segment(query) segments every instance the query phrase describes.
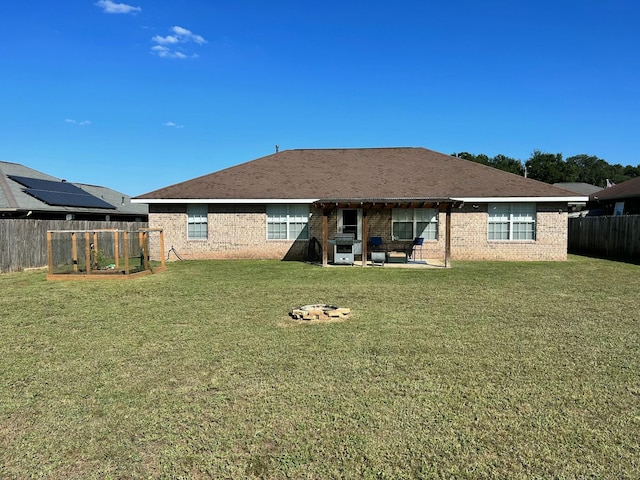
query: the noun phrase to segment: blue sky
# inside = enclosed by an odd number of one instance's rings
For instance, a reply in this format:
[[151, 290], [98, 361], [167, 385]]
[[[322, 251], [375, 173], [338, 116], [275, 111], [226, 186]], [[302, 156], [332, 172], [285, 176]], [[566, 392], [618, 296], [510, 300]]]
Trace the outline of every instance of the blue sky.
[[623, 165], [640, 164], [640, 2], [629, 0], [466, 0], [378, 1], [128, 0], [124, 2], [104, 0], [26, 0], [4, 4], [0, 24], [6, 39], [0, 45], [0, 160], [19, 163], [70, 181], [104, 185], [134, 196], [275, 152], [276, 143], [281, 149], [404, 146], [421, 146], [446, 153], [465, 151], [492, 156], [500, 153], [525, 161], [535, 149], [569, 156], [586, 153]]

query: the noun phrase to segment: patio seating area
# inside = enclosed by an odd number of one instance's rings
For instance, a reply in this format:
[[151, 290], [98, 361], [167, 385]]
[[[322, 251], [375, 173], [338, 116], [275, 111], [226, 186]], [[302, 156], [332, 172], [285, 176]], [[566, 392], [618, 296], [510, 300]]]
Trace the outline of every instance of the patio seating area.
[[[443, 259], [435, 259], [413, 260], [409, 259], [405, 262], [384, 262], [384, 263], [372, 261], [369, 258], [366, 262], [365, 267], [380, 268], [403, 268], [424, 269], [447, 268]], [[352, 265], [328, 263], [327, 267], [352, 267], [350, 266], [362, 267], [362, 259], [355, 259]]]

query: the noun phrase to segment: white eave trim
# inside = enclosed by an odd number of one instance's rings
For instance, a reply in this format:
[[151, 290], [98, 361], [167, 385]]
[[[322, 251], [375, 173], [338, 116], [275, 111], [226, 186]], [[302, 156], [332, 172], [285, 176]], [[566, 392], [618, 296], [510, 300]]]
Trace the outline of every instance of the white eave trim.
[[572, 197], [470, 197], [452, 198], [452, 200], [468, 203], [536, 203], [579, 202], [587, 202], [590, 198], [587, 196], [576, 196]]
[[[138, 199], [132, 198], [130, 203], [141, 204], [311, 204], [321, 199], [316, 198], [310, 199], [285, 199], [263, 198], [249, 199], [245, 198], [239, 199], [226, 199], [204, 198], [182, 199]], [[589, 196], [575, 196], [573, 197], [467, 197], [451, 198], [451, 200], [468, 203], [527, 203], [588, 202]]]
[[199, 199], [196, 198], [192, 199], [131, 199], [131, 203], [152, 204], [311, 204], [320, 199], [245, 199]]

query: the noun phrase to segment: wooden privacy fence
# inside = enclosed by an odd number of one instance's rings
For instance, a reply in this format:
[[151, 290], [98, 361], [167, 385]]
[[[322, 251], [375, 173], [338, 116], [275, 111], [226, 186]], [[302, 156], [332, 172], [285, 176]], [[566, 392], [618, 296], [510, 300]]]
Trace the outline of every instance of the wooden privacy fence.
[[568, 225], [568, 252], [608, 258], [625, 259], [640, 259], [640, 216], [634, 215], [626, 215], [624, 216], [611, 216], [570, 218]]
[[21, 271], [26, 268], [35, 268], [47, 266], [47, 230], [87, 230], [110, 229], [133, 230], [148, 228], [148, 222], [121, 222], [62, 220], [13, 219], [0, 219], [0, 273], [4, 273]]

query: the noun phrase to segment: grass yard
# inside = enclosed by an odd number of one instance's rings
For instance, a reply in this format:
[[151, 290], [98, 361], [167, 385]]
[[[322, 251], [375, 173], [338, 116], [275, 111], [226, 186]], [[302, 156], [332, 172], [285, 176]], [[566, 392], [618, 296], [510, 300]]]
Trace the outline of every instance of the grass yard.
[[[453, 269], [321, 268], [293, 262], [247, 261], [173, 262], [164, 273], [126, 281], [46, 282], [43, 271], [0, 275], [0, 478], [366, 478], [640, 478], [640, 266], [572, 256], [569, 261], [554, 263], [454, 263]], [[351, 320], [331, 323], [299, 323], [287, 318], [291, 307], [312, 303], [327, 303], [352, 308]]]

